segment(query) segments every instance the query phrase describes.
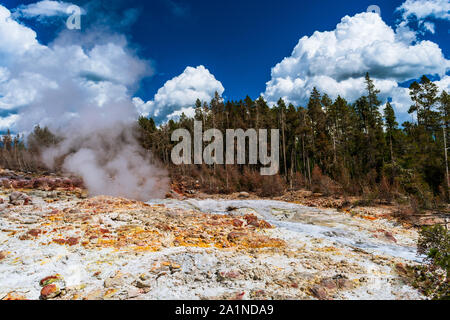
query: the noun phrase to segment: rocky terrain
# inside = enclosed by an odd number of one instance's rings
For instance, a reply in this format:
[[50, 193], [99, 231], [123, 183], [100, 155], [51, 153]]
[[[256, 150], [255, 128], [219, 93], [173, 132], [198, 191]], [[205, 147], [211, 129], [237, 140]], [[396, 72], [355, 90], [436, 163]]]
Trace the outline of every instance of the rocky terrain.
[[410, 286], [405, 277], [407, 265], [421, 263], [415, 248], [417, 230], [381, 216], [366, 214], [355, 215], [342, 210], [314, 208], [290, 201], [252, 199], [250, 195], [243, 194], [235, 199], [210, 198], [149, 200], [145, 203], [126, 199], [100, 196], [89, 199], [79, 180], [68, 178], [23, 176], [2, 172], [0, 195], [0, 299], [46, 299], [69, 300], [92, 299], [424, 299], [422, 295]]

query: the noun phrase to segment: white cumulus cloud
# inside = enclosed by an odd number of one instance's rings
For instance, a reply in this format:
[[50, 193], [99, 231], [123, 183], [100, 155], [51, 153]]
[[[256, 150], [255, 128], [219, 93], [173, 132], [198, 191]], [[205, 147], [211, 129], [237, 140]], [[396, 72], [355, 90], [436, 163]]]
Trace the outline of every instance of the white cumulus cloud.
[[444, 90], [450, 93], [450, 76], [446, 75], [446, 76], [441, 79], [441, 80], [433, 82], [438, 86], [438, 87], [441, 91]]
[[429, 32], [433, 34], [435, 33], [435, 24], [428, 20], [450, 20], [450, 2], [447, 0], [408, 0], [395, 10], [402, 14], [402, 19], [398, 26], [405, 27], [412, 21], [417, 20], [421, 33]]
[[166, 170], [150, 163], [151, 155], [142, 148], [130, 130], [137, 119], [138, 113], [131, 99], [133, 89], [145, 75], [151, 74], [147, 61], [142, 60], [129, 50], [125, 36], [93, 32], [83, 33], [80, 36], [63, 32], [49, 45], [41, 45], [36, 39], [36, 32], [12, 20], [10, 11], [0, 4], [0, 114], [9, 116], [0, 117], [0, 130], [8, 128], [14, 132], [29, 133], [36, 124], [48, 127], [64, 140], [59, 144], [43, 151], [42, 159], [47, 166], [53, 167], [56, 159], [60, 159], [65, 156], [62, 167], [65, 171], [82, 177], [90, 193], [94, 195], [104, 194], [142, 200], [163, 197], [166, 193], [169, 182]]
[[6, 59], [8, 54], [21, 54], [34, 48], [39, 46], [36, 38], [36, 34], [33, 30], [26, 27], [20, 24], [14, 20], [11, 16], [11, 12], [6, 8], [0, 5], [0, 57]]
[[8, 129], [18, 120], [20, 116], [16, 114], [15, 114], [4, 117], [0, 117], [0, 130], [3, 131], [7, 130]]
[[15, 11], [13, 15], [16, 17], [31, 18], [36, 18], [41, 19], [49, 17], [61, 16], [65, 16], [69, 15], [68, 10], [74, 4], [60, 1], [44, 0], [38, 2], [27, 5], [22, 5], [18, 7]]
[[[375, 13], [361, 13], [351, 17], [345, 16], [334, 30], [322, 32], [317, 31], [309, 37], [301, 38], [290, 56], [285, 58], [272, 69], [271, 79], [266, 85], [266, 91], [262, 94], [271, 104], [282, 98], [297, 105], [305, 105], [313, 88], [317, 87], [320, 91], [325, 92], [334, 98], [339, 94], [352, 102], [364, 93], [364, 74], [369, 72], [376, 85], [382, 91], [383, 97], [392, 96], [400, 111], [406, 110], [404, 95], [404, 88], [399, 88], [398, 83], [417, 78], [424, 74], [431, 74], [443, 77], [450, 67], [450, 61], [446, 60], [441, 50], [437, 44], [430, 41], [421, 41], [414, 44], [404, 40]], [[395, 96], [403, 97], [396, 100]]]
[[399, 7], [396, 10], [402, 13], [403, 18], [406, 19], [414, 15], [418, 20], [422, 20], [430, 17], [438, 19], [450, 20], [450, 2], [447, 0], [407, 0]]
[[[27, 115], [9, 119], [7, 123], [15, 126], [15, 130], [24, 131], [29, 130], [37, 123], [51, 127], [64, 126], [71, 120], [79, 118], [80, 114], [91, 112], [97, 117], [110, 117], [121, 112], [123, 118], [136, 117], [137, 113], [131, 99], [131, 89], [138, 84], [142, 77], [151, 73], [147, 61], [142, 60], [129, 50], [125, 36], [111, 36], [99, 35], [94, 42], [88, 36], [89, 42], [87, 46], [81, 38], [72, 38], [67, 33], [48, 45], [43, 45], [38, 42], [34, 31], [13, 19], [9, 10], [0, 5], [0, 110], [13, 111]], [[87, 126], [91, 124], [80, 123]]]
[[193, 67], [187, 67], [183, 73], [166, 82], [163, 87], [159, 89], [155, 95], [153, 100], [146, 102], [139, 98], [133, 98], [134, 102], [141, 114], [153, 117], [158, 121], [164, 121], [174, 117], [180, 116], [183, 112], [187, 115], [193, 115], [193, 107], [197, 99], [209, 102], [214, 96], [216, 91], [220, 96], [224, 92], [224, 88], [220, 82], [203, 66], [201, 65], [195, 68]]

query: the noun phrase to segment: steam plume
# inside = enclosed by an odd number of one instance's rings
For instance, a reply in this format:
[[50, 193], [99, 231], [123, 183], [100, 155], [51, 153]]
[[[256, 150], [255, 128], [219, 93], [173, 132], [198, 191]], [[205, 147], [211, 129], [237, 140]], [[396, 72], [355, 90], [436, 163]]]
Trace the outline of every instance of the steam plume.
[[94, 131], [92, 135], [78, 135], [72, 138], [67, 137], [61, 144], [45, 151], [43, 155], [44, 162], [52, 166], [58, 157], [67, 155], [64, 160], [63, 169], [68, 172], [74, 173], [82, 177], [91, 195], [102, 195], [121, 196], [144, 201], [153, 198], [164, 197], [168, 189], [169, 180], [166, 170], [152, 163], [153, 159], [149, 153], [140, 146], [134, 136], [130, 126], [123, 126], [119, 123], [112, 123], [114, 125]]
[[47, 166], [54, 167], [56, 160], [64, 159], [62, 167], [65, 171], [81, 176], [92, 195], [101, 194], [126, 197], [142, 200], [164, 196], [168, 188], [169, 179], [166, 170], [156, 164], [149, 153], [142, 149], [132, 131], [139, 115], [132, 101], [132, 94], [142, 78], [152, 74], [151, 63], [142, 60], [130, 49], [124, 36], [109, 32], [103, 28], [93, 28], [79, 33], [74, 33], [69, 30], [63, 30], [50, 44], [43, 44], [38, 41], [34, 30], [16, 21], [6, 7], [0, 5], [0, 110], [15, 110], [13, 130], [17, 132], [30, 132], [37, 123], [42, 127], [46, 126], [57, 135], [63, 138], [61, 143], [45, 151], [42, 156]]

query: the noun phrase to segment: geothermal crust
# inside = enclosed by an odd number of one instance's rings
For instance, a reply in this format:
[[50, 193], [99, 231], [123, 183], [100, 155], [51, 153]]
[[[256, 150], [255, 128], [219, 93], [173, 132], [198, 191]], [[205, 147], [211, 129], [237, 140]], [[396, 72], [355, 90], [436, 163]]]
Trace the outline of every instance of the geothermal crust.
[[85, 191], [66, 181], [66, 185], [42, 186], [35, 188], [12, 188], [5, 185], [0, 191], [0, 299], [54, 299], [58, 300], [101, 299], [424, 299], [422, 295], [410, 286], [405, 278], [406, 266], [421, 262], [415, 251], [416, 231], [384, 219], [354, 217], [344, 212], [311, 208], [288, 202], [264, 200], [156, 200], [145, 203], [121, 198], [100, 196], [87, 199]]

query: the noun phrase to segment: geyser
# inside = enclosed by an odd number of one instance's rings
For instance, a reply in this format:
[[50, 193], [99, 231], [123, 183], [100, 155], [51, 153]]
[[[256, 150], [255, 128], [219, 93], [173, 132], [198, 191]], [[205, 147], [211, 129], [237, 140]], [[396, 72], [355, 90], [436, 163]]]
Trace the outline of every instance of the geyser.
[[131, 127], [110, 126], [97, 131], [89, 135], [79, 135], [66, 139], [57, 146], [46, 150], [43, 154], [43, 161], [53, 167], [56, 158], [64, 157], [62, 168], [64, 171], [72, 173], [82, 177], [90, 195], [104, 195], [119, 196], [144, 201], [153, 198], [163, 198], [168, 191], [169, 181], [167, 171], [157, 164], [150, 153], [142, 148], [133, 135]]

